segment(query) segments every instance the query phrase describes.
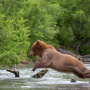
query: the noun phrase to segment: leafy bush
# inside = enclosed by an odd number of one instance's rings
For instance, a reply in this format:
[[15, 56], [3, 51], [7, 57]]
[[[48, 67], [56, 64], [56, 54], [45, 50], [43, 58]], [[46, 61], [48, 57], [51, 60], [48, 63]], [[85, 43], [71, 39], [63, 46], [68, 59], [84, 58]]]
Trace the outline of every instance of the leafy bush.
[[[88, 0], [64, 0], [0, 0], [0, 64], [7, 65], [7, 62], [10, 67], [12, 67], [16, 62], [16, 64], [20, 62], [20, 60], [27, 59], [29, 60], [28, 56], [32, 45], [36, 40], [40, 40], [44, 41], [48, 44], [51, 44], [59, 46], [59, 44], [65, 46], [65, 47], [69, 47], [73, 46], [74, 51], [84, 39], [84, 42], [85, 42], [90, 39], [90, 26], [89, 28], [90, 22], [90, 14], [89, 9], [90, 11], [90, 4], [89, 6], [90, 1]], [[84, 44], [83, 42], [82, 45], [82, 50], [81, 50], [83, 54], [89, 54], [89, 50], [88, 52], [89, 47], [85, 46], [83, 46]], [[10, 56], [11, 54], [12, 56], [12, 57]], [[5, 60], [4, 58], [5, 56]]]
[[82, 55], [89, 54], [90, 54], [90, 45], [83, 45], [83, 47], [81, 49], [81, 53]]
[[[0, 51], [1, 53], [0, 58], [1, 64], [5, 65], [6, 64], [7, 66], [7, 62], [10, 67], [14, 65], [12, 64], [18, 63], [23, 59], [27, 59], [27, 52], [28, 50], [35, 41], [39, 39], [40, 40], [42, 40], [48, 43], [52, 43], [52, 41], [55, 45], [55, 42], [53, 42], [54, 37], [58, 30], [56, 28], [55, 19], [53, 18], [56, 16], [48, 12], [51, 10], [53, 11], [54, 8], [52, 9], [53, 6], [48, 6], [50, 5], [47, 1], [35, 0], [36, 1], [30, 0], [0, 0], [0, 19]], [[16, 58], [17, 60], [16, 62], [15, 60]], [[14, 61], [12, 62], [13, 59]], [[11, 56], [12, 54], [12, 58]], [[5, 56], [5, 60], [4, 58]]]
[[[81, 41], [82, 42], [84, 39], [84, 43], [85, 42], [90, 39], [90, 29], [89, 25], [90, 21], [90, 12], [88, 12], [90, 8], [90, 4], [89, 6], [90, 1], [88, 0], [82, 1], [84, 0], [67, 0], [69, 1], [65, 0], [57, 0], [59, 5], [60, 5], [60, 13], [59, 17], [57, 21], [58, 24], [56, 24], [60, 27], [59, 34], [57, 34], [58, 37], [57, 38], [60, 44], [64, 45], [65, 46], [70, 45], [70, 47], [73, 46], [74, 50], [77, 49], [77, 48]], [[81, 47], [85, 44], [83, 43], [81, 44], [83, 45], [79, 47]]]
[[0, 54], [0, 64], [3, 66], [8, 65], [11, 69], [15, 63], [16, 64], [20, 63], [20, 58], [19, 57], [15, 52], [11, 51], [5, 51], [4, 53]]

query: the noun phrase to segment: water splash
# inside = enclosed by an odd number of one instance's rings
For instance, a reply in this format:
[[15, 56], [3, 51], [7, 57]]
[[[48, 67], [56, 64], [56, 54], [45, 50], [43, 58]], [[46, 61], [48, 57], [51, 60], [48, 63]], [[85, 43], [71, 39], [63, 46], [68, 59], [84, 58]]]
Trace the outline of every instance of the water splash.
[[[30, 77], [32, 76], [38, 72], [42, 70], [43, 69], [38, 69], [34, 72], [30, 70], [32, 70], [32, 68], [29, 64], [28, 66], [18, 68], [18, 70], [20, 73], [20, 77], [16, 78], [15, 78], [14, 74], [11, 73], [6, 71], [7, 70], [0, 70], [0, 90], [4, 90], [5, 89], [9, 90], [12, 89], [10, 90], [14, 89], [13, 90], [17, 88], [18, 89], [31, 89], [29, 88], [38, 90], [45, 89], [49, 90], [54, 89], [65, 89], [67, 88], [69, 90], [73, 87], [73, 88], [77, 88], [77, 89], [81, 87], [83, 89], [81, 90], [85, 90], [85, 88], [89, 88], [90, 90], [90, 86], [89, 81], [88, 79], [81, 79], [77, 77], [73, 74], [71, 74], [61, 73], [54, 70], [50, 69], [49, 70], [44, 77], [43, 77], [39, 79], [34, 78]], [[72, 78], [76, 79], [77, 81], [73, 83], [71, 82], [70, 82]], [[86, 64], [87, 68], [90, 68], [90, 64]]]

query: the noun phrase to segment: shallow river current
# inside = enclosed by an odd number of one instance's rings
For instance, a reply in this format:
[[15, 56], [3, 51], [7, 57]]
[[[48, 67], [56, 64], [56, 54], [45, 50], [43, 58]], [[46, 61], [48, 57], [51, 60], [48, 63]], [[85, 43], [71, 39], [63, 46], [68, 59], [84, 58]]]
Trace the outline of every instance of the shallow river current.
[[[32, 76], [38, 72], [42, 70], [43, 69], [37, 69], [35, 72], [31, 71], [33, 66], [34, 66], [34, 64], [30, 64], [28, 65], [20, 66], [16, 69], [20, 72], [20, 76], [19, 78], [15, 78], [14, 74], [10, 73], [5, 70], [7, 68], [0, 68], [0, 90], [90, 90], [90, 82], [89, 84], [90, 79], [81, 79], [76, 76], [73, 74], [71, 74], [61, 73], [54, 70], [50, 69], [49, 70], [42, 78], [38, 79], [33, 78], [30, 76]], [[90, 69], [90, 64], [85, 64], [88, 69]], [[75, 82], [71, 82], [72, 77], [73, 78], [77, 81]]]

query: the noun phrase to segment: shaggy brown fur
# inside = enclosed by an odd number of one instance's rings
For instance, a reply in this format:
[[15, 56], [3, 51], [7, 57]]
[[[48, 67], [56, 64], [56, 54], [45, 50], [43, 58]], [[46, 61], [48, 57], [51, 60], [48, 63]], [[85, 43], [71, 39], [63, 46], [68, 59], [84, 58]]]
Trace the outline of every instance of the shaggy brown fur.
[[32, 49], [30, 55], [31, 56], [36, 55], [40, 56], [42, 60], [41, 61], [41, 62], [35, 64], [34, 68], [33, 69], [34, 72], [37, 68], [51, 68], [58, 71], [68, 73], [73, 73], [79, 77], [82, 78], [90, 78], [90, 70], [87, 69], [83, 63], [72, 56], [71, 55], [63, 54], [57, 51], [52, 45], [48, 45], [42, 41], [38, 40], [32, 45]]

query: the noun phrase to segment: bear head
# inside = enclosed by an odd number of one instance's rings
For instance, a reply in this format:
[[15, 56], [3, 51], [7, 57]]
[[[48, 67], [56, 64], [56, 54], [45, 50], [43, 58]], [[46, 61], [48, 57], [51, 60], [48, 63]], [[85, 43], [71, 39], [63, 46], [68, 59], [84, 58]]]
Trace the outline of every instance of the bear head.
[[38, 40], [32, 45], [30, 56], [34, 56], [38, 55], [38, 56], [42, 57], [42, 53], [48, 48], [48, 45], [42, 41]]

